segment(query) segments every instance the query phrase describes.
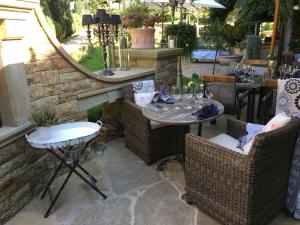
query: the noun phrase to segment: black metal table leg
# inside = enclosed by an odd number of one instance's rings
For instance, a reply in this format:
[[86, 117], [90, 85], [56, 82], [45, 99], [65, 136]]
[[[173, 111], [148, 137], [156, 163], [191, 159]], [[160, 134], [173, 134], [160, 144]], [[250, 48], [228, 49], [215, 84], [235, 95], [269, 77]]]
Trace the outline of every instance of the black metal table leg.
[[[51, 204], [44, 216], [44, 218], [47, 218], [57, 200], [68, 181], [72, 174], [74, 173], [85, 182], [93, 189], [103, 197], [103, 199], [107, 199], [107, 196], [102, 193], [97, 187], [96, 184], [97, 180], [86, 170], [81, 166], [79, 164], [79, 160], [77, 159], [76, 161], [72, 166], [66, 163], [64, 158], [57, 154], [53, 149], [49, 149], [49, 152], [54, 155], [54, 156], [60, 160], [60, 163], [58, 167], [55, 171], [53, 175], [48, 183], [46, 188], [41, 197], [43, 199], [48, 190], [50, 186], [54, 180], [62, 166], [63, 165], [67, 166], [70, 170], [70, 171], [67, 176], [63, 183], [59, 189], [57, 194], [56, 195], [52, 201], [51, 199]], [[84, 173], [88, 175], [91, 180], [91, 182], [90, 182], [81, 174], [76, 170], [76, 166], [77, 167], [83, 171]], [[85, 147], [80, 154], [82, 154], [85, 152], [86, 146]], [[64, 154], [66, 153], [62, 150], [60, 149], [58, 150]]]
[[198, 127], [198, 136], [201, 136], [202, 132], [202, 123], [200, 123]]
[[73, 166], [71, 170], [64, 181], [55, 197], [53, 201], [52, 201], [50, 206], [44, 216], [44, 218], [47, 218], [50, 212], [57, 200], [65, 186], [73, 172], [74, 172], [76, 165], [77, 167], [78, 160]]
[[[75, 168], [73, 172], [80, 178], [84, 181], [97, 192], [104, 198], [102, 199], [107, 199], [107, 196], [102, 193], [95, 185], [96, 184], [94, 184], [90, 182], [77, 171], [76, 172]], [[64, 165], [68, 167], [68, 168], [72, 170], [72, 166], [71, 166], [65, 162], [63, 158], [62, 158], [56, 153], [54, 152], [56, 151], [50, 150], [51, 153], [56, 156], [59, 160], [63, 161]], [[79, 164], [75, 165], [78, 166], [78, 165]]]
[[40, 198], [40, 199], [44, 199], [45, 196], [50, 187], [58, 173], [61, 168], [63, 164], [63, 161], [61, 161], [59, 165], [55, 171], [53, 175], [49, 181], [43, 193]]
[[79, 164], [77, 165], [87, 176], [88, 174], [88, 176], [90, 179], [92, 183], [97, 183], [98, 182], [96, 178], [93, 176], [85, 169], [80, 165]]
[[260, 88], [259, 101], [258, 105], [257, 118], [258, 118], [260, 123], [262, 124], [263, 118], [262, 111], [263, 105], [262, 107], [264, 97], [266, 96], [267, 89], [266, 87], [262, 87]]
[[247, 107], [247, 122], [250, 122], [251, 118], [251, 105], [252, 99], [252, 95], [251, 92], [248, 96]]
[[251, 117], [250, 121], [251, 123], [254, 122], [255, 114], [255, 102], [256, 94], [256, 90], [254, 87], [252, 90], [251, 96], [252, 94], [251, 103]]

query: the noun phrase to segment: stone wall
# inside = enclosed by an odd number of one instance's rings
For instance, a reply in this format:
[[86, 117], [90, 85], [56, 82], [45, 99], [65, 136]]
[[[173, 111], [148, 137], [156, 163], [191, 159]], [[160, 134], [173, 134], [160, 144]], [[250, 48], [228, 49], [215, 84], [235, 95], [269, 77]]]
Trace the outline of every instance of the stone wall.
[[5, 146], [0, 149], [0, 224], [3, 224], [31, 200], [41, 189], [45, 183], [46, 179], [49, 175], [49, 172], [43, 156], [46, 152], [35, 150], [29, 147], [24, 136]]
[[[86, 119], [86, 111], [81, 110], [79, 102], [86, 93], [92, 104], [98, 104], [93, 99], [103, 99], [96, 97], [109, 92], [115, 87], [121, 88], [123, 84], [139, 79], [140, 80], [153, 78], [155, 71], [160, 73], [155, 78], [166, 84], [171, 84], [175, 83], [177, 72], [177, 54], [163, 58], [152, 58], [151, 70], [141, 76], [115, 83], [105, 81], [95, 74], [91, 73], [77, 63], [64, 51], [47, 26], [37, 1], [5, 0], [0, 2], [0, 74], [6, 81], [0, 81], [0, 85], [8, 83], [13, 86], [6, 87], [6, 93], [0, 92], [4, 97], [11, 96], [17, 101], [4, 102], [5, 106], [11, 104], [12, 112], [6, 116], [28, 118], [27, 111], [22, 111], [22, 103], [26, 106], [28, 101], [31, 111], [46, 104], [56, 109], [60, 122], [80, 120]], [[0, 140], [0, 225], [2, 225], [25, 205], [41, 190], [50, 174], [45, 158], [45, 153], [31, 148], [27, 143], [24, 135], [28, 130], [20, 130], [4, 140]], [[136, 66], [147, 67], [150, 66], [138, 60]], [[22, 121], [14, 117], [11, 121]], [[19, 62], [13, 63], [17, 57]], [[0, 105], [3, 100], [0, 95]], [[16, 90], [20, 91], [16, 97]], [[16, 103], [19, 98], [20, 105]], [[24, 84], [20, 81], [24, 78]], [[4, 109], [1, 105], [0, 111]], [[5, 125], [6, 121], [1, 121]], [[15, 124], [18, 126], [23, 124]]]
[[163, 48], [159, 49], [151, 49], [146, 52], [145, 49], [128, 49], [129, 55], [129, 66], [133, 66], [147, 68], [151, 68], [155, 70], [155, 79], [158, 81], [168, 79], [170, 84], [176, 84], [177, 72], [178, 56], [183, 55], [183, 50], [178, 48], [174, 49]]

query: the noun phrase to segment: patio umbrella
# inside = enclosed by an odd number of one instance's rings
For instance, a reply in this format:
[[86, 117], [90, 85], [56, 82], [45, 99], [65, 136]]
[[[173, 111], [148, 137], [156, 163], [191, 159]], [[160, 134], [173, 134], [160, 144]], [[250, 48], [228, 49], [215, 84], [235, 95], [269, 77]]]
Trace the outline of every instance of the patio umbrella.
[[197, 0], [193, 1], [189, 0], [186, 0], [184, 4], [182, 5], [185, 7], [192, 6], [196, 7], [200, 7], [213, 8], [226, 9], [226, 7], [218, 3], [213, 0]]

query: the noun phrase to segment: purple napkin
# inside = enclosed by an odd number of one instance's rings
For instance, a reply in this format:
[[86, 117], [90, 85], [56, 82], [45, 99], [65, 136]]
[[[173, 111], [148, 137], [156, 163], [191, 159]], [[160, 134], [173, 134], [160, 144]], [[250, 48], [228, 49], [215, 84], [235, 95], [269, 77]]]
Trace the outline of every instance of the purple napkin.
[[213, 117], [217, 115], [218, 115], [219, 111], [216, 105], [214, 104], [210, 104], [205, 106], [204, 107], [197, 111], [193, 113], [192, 114], [192, 115], [197, 117], [201, 120], [207, 119], [211, 117]]
[[165, 90], [160, 90], [159, 92], [155, 94], [151, 102], [152, 104], [155, 103], [159, 102], [162, 103], [170, 104], [174, 104], [174, 102], [175, 102], [173, 98], [167, 95]]

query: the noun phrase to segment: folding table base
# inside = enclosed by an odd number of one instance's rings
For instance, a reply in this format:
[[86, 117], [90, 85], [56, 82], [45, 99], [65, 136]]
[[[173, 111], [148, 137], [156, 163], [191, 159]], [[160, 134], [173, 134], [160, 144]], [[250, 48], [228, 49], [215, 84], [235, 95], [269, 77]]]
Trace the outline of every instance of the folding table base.
[[[49, 152], [54, 155], [54, 156], [60, 160], [60, 163], [53, 175], [49, 181], [44, 191], [41, 196], [41, 199], [44, 199], [45, 196], [48, 191], [50, 199], [51, 200], [51, 204], [46, 212], [43, 218], [47, 218], [57, 200], [68, 181], [72, 174], [74, 173], [86, 183], [93, 189], [103, 197], [103, 199], [107, 199], [107, 196], [102, 193], [97, 187], [96, 185], [97, 181], [95, 177], [94, 177], [86, 170], [80, 165], [79, 164], [79, 159], [76, 160], [73, 165], [70, 165], [66, 163], [64, 158], [57, 154], [53, 149], [49, 149]], [[53, 199], [52, 194], [50, 187], [53, 182], [55, 178], [58, 174], [59, 170], [61, 170], [63, 165], [67, 166], [70, 170], [70, 171], [60, 187], [57, 193]], [[77, 167], [89, 177], [90, 181], [86, 178], [80, 173], [76, 170]]]

